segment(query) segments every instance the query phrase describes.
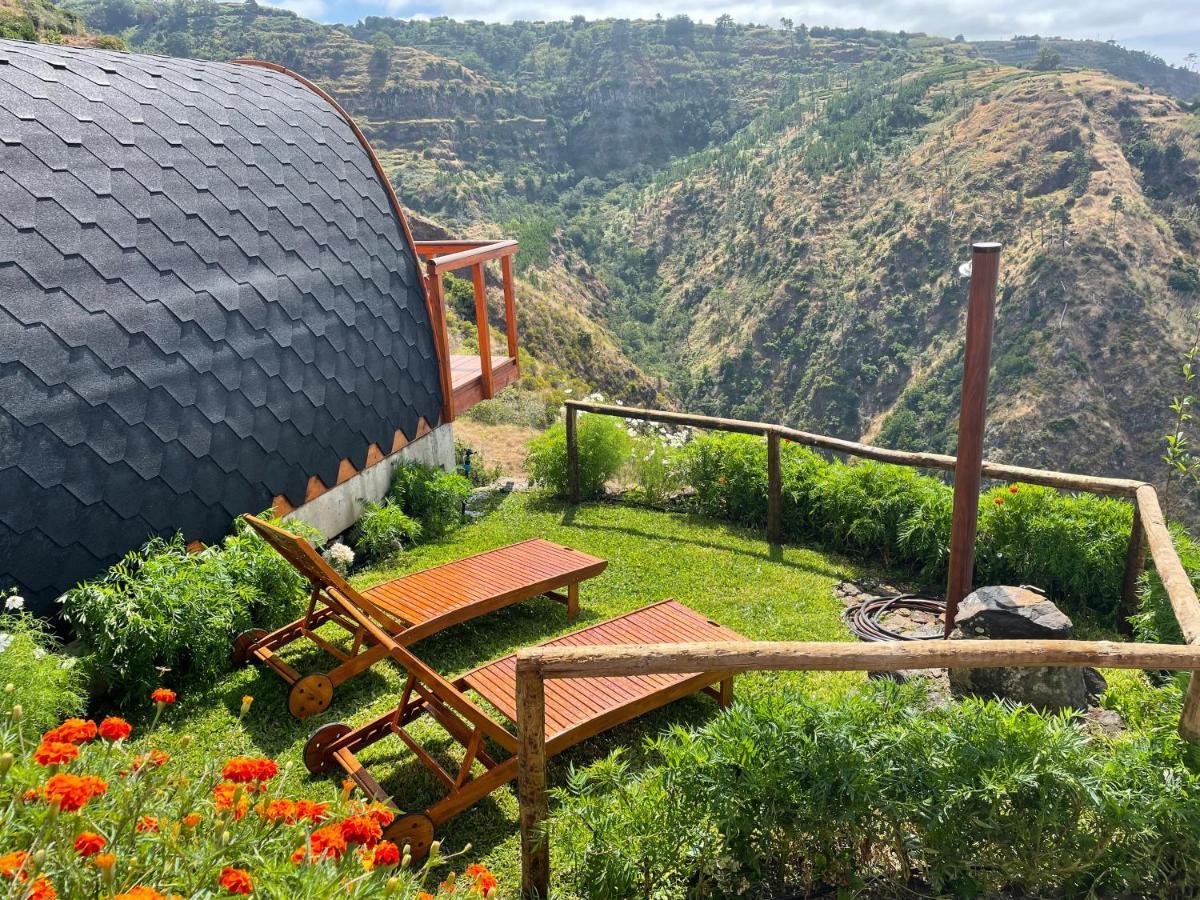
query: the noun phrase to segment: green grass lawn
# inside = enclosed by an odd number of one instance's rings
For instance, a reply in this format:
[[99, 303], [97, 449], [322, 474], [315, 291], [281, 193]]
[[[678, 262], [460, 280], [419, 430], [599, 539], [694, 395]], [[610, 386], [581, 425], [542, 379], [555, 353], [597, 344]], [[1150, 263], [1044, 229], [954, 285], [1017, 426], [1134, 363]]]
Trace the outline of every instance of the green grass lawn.
[[[385, 567], [363, 572], [353, 580], [362, 588], [419, 569], [531, 537], [541, 537], [609, 559], [605, 574], [582, 585], [580, 617], [569, 624], [561, 604], [542, 598], [500, 611], [415, 644], [414, 651], [445, 675], [453, 675], [504, 654], [667, 597], [675, 598], [751, 639], [850, 640], [831, 589], [836, 582], [865, 575], [860, 565], [797, 546], [771, 549], [760, 534], [697, 518], [613, 504], [592, 504], [573, 509], [530, 495], [512, 494], [477, 522], [407, 553]], [[362, 722], [396, 705], [403, 685], [398, 668], [386, 661], [338, 690], [327, 713], [299, 723], [287, 715], [285, 684], [270, 672], [251, 668], [231, 674], [199, 694], [187, 695], [167, 714], [159, 745], [186, 762], [243, 753], [270, 755], [280, 762], [291, 795], [316, 797], [336, 789], [341, 775], [310, 777], [303, 765], [300, 752], [313, 728], [330, 721]], [[519, 885], [517, 807], [513, 785], [495, 793], [442, 828], [439, 835], [451, 851], [472, 842], [471, 860], [484, 861], [500, 878], [506, 897]], [[695, 696], [584, 743], [555, 759], [549, 773], [551, 784], [561, 784], [566, 766], [591, 762], [617, 746], [628, 746], [637, 760], [645, 739], [676, 723], [702, 723], [717, 709], [711, 698]], [[402, 808], [422, 809], [437, 796], [436, 784], [398, 739], [382, 741], [361, 755]], [[803, 690], [838, 693], [865, 677], [859, 673], [745, 675], [735, 689], [743, 695], [783, 679]], [[446, 765], [461, 757], [458, 747], [433, 725], [422, 722], [413, 729], [436, 746]], [[306, 672], [328, 669], [328, 657], [304, 651], [291, 660]], [[250, 714], [240, 723], [237, 714], [244, 694], [256, 697]], [[190, 745], [179, 741], [182, 734], [191, 735]]]

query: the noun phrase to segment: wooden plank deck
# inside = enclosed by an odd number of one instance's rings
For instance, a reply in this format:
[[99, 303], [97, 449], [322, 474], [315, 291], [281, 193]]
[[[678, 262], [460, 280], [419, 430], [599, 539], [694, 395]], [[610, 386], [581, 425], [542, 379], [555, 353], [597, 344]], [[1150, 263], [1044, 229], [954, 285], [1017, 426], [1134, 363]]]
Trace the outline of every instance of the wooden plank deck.
[[[451, 379], [453, 390], [453, 405], [456, 416], [484, 399], [481, 364], [479, 355], [451, 355]], [[516, 358], [492, 356], [494, 391], [498, 392], [519, 379], [519, 366]]]
[[[693, 692], [718, 680], [719, 676], [682, 674], [566, 679], [546, 681], [546, 729], [552, 743], [569, 744]], [[746, 640], [735, 632], [712, 621], [675, 600], [666, 600], [539, 645], [544, 646], [583, 646], [661, 643], [665, 641], [707, 642], [717, 640]], [[512, 720], [517, 720], [515, 655], [510, 655], [463, 675], [459, 683], [467, 685]]]

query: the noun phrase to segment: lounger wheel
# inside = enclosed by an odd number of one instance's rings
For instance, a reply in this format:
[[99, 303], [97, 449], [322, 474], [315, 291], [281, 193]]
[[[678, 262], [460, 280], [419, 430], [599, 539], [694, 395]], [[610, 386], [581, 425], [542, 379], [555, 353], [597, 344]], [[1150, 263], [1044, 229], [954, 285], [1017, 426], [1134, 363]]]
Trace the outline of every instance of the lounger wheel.
[[414, 861], [422, 860], [427, 856], [434, 838], [434, 823], [425, 813], [410, 813], [399, 817], [384, 831], [383, 838], [394, 843], [403, 850], [407, 846]]
[[250, 629], [240, 634], [233, 643], [231, 656], [234, 667], [241, 667], [246, 665], [250, 660], [249, 648], [263, 638], [267, 636], [268, 632], [262, 629]]
[[292, 716], [301, 720], [324, 711], [330, 706], [333, 694], [333, 682], [324, 674], [315, 674], [302, 677], [291, 686], [288, 697], [288, 709]]
[[333, 764], [333, 759], [328, 753], [328, 748], [336, 741], [352, 731], [351, 727], [343, 723], [328, 723], [317, 728], [311, 735], [305, 746], [303, 753], [304, 762], [309, 772], [313, 774], [321, 774], [327, 772]]

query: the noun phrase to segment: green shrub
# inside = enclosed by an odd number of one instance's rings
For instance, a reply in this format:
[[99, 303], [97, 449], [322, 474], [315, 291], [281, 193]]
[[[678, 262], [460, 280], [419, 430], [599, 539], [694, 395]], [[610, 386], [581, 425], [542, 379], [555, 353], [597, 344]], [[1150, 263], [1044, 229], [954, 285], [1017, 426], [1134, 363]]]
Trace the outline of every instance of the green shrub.
[[[615, 476], [628, 457], [631, 445], [630, 437], [620, 422], [609, 416], [581, 414], [578, 418], [577, 430], [580, 493], [582, 498], [592, 498], [602, 494], [606, 483]], [[531, 441], [526, 461], [533, 484], [547, 489], [557, 496], [566, 496], [568, 492], [565, 424], [559, 421], [544, 433]]]
[[55, 725], [64, 717], [83, 714], [86, 703], [84, 678], [75, 658], [61, 653], [61, 647], [42, 622], [27, 612], [0, 612], [0, 686], [5, 692], [3, 704], [22, 706], [24, 721], [32, 732], [39, 732]]
[[[63, 616], [77, 634], [97, 675], [119, 701], [144, 700], [146, 693], [164, 680], [172, 684], [212, 679], [228, 668], [231, 639], [253, 625], [270, 628], [292, 619], [305, 593], [305, 583], [295, 570], [239, 519], [224, 544], [189, 553], [182, 536], [152, 539], [97, 578], [69, 590], [63, 597]], [[287, 522], [284, 527], [310, 537], [312, 531], [302, 523]]]
[[438, 537], [461, 522], [463, 505], [470, 496], [472, 489], [470, 481], [460, 475], [448, 473], [437, 467], [414, 463], [399, 466], [394, 473], [388, 498], [407, 515], [419, 522], [422, 534], [428, 537]]
[[[1135, 632], [1139, 640], [1172, 643], [1184, 643], [1183, 637], [1164, 586], [1153, 566], [1149, 566], [1142, 578], [1139, 600], [1139, 612], [1133, 618]], [[1171, 531], [1176, 549], [1184, 568], [1193, 584], [1200, 583], [1200, 546], [1180, 526], [1171, 525]]]
[[626, 467], [626, 479], [632, 483], [631, 493], [640, 501], [653, 505], [660, 505], [676, 496], [684, 485], [683, 470], [681, 464], [681, 453], [656, 434], [648, 434], [633, 438], [631, 451]]
[[541, 430], [551, 426], [557, 417], [556, 408], [552, 407], [543, 394], [511, 386], [498, 393], [495, 397], [481, 401], [463, 413], [463, 417], [489, 425], [510, 425]]
[[374, 560], [383, 559], [400, 550], [405, 542], [415, 543], [421, 533], [421, 525], [406, 514], [400, 507], [388, 502], [381, 504], [367, 502], [364, 507], [364, 511], [355, 527], [354, 545], [359, 552]]
[[[873, 882], [911, 885], [918, 893], [969, 897], [995, 891], [1016, 896], [1058, 894], [1193, 896], [1200, 887], [1200, 858], [1192, 850], [1200, 836], [1200, 779], [1180, 760], [1186, 749], [1174, 732], [1109, 739], [1092, 737], [1074, 721], [978, 700], [930, 708], [921, 686], [875, 682], [835, 701], [771, 694], [736, 706], [700, 729], [676, 729], [649, 745], [656, 764], [635, 777], [619, 756], [570, 775], [554, 818], [555, 844], [566, 857], [568, 877], [593, 898], [741, 896], [750, 883], [762, 897], [839, 888], [870, 891]], [[1178, 693], [1159, 700], [1179, 715]]]
[[[781, 448], [784, 535], [789, 539], [815, 542], [834, 550], [881, 560], [887, 565], [905, 568], [936, 584], [946, 576], [954, 491], [937, 478], [907, 468], [866, 461], [852, 464], [827, 460], [810, 450], [785, 443]], [[981, 497], [976, 562], [978, 583], [1035, 584], [1071, 611], [1111, 614], [1117, 609], [1132, 519], [1132, 506], [1123, 500], [1061, 493], [1053, 489], [1023, 484], [996, 486]], [[752, 527], [765, 525], [767, 496], [766, 447], [763, 438], [716, 433], [697, 438], [684, 449], [684, 478], [694, 490], [692, 502], [697, 512]], [[1149, 575], [1140, 628], [1143, 636], [1175, 635], [1167, 599], [1155, 577]], [[1181, 530], [1175, 537], [1190, 573], [1200, 579], [1200, 551]]]

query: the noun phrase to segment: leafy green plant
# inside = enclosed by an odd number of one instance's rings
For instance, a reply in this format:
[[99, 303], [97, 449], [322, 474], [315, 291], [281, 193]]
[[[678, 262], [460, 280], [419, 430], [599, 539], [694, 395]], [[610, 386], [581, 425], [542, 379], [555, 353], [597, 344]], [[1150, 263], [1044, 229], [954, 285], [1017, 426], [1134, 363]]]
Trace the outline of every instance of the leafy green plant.
[[369, 502], [364, 505], [364, 511], [355, 526], [354, 545], [358, 551], [375, 560], [383, 559], [399, 551], [405, 543], [415, 543], [421, 534], [421, 525], [410, 517], [399, 507], [390, 502], [381, 504]]
[[684, 482], [679, 450], [669, 444], [657, 434], [652, 433], [634, 437], [625, 472], [626, 480], [632, 484], [631, 494], [640, 501], [652, 505], [660, 505], [675, 497], [683, 487]]
[[472, 485], [464, 476], [445, 472], [438, 467], [415, 463], [409, 463], [396, 468], [387, 498], [407, 515], [419, 522], [422, 534], [426, 537], [438, 537], [461, 522], [463, 506], [472, 492]]
[[[602, 494], [606, 483], [615, 476], [628, 457], [631, 445], [630, 437], [618, 420], [606, 416], [580, 414], [577, 427], [579, 482], [581, 498], [592, 498]], [[531, 475], [531, 482], [559, 496], [568, 494], [566, 436], [565, 423], [559, 422], [530, 442], [526, 463]]]
[[85, 708], [86, 698], [84, 679], [75, 657], [62, 654], [60, 645], [41, 620], [19, 610], [19, 604], [13, 604], [11, 612], [0, 612], [0, 687], [4, 692], [5, 702], [21, 706], [25, 720], [31, 729], [40, 730], [50, 727], [62, 717], [81, 714]]
[[469, 480], [474, 487], [482, 487], [491, 485], [504, 474], [500, 465], [488, 465], [484, 452], [477, 448], [460, 441], [455, 441], [455, 450], [456, 472]]
[[[154, 538], [99, 576], [72, 589], [63, 595], [63, 615], [80, 639], [90, 666], [119, 701], [142, 695], [162, 681], [164, 670], [170, 683], [210, 679], [228, 668], [231, 637], [255, 625], [269, 628], [293, 618], [305, 592], [302, 577], [239, 519], [225, 543], [189, 553], [181, 534], [170, 539]], [[314, 534], [304, 523], [288, 522], [283, 526], [306, 536]]]
[[[676, 728], [648, 745], [656, 764], [635, 775], [618, 756], [570, 776], [554, 818], [555, 840], [565, 853], [571, 880], [593, 898], [738, 896], [752, 883], [766, 896], [841, 888], [869, 891], [872, 883], [908, 883], [919, 892], [965, 897], [1000, 891], [1017, 895], [1078, 894], [1190, 896], [1200, 887], [1200, 862], [1189, 849], [1200, 835], [1200, 780], [1182, 760], [1183, 742], [1173, 731], [1108, 739], [1089, 736], [1075, 721], [981, 700], [930, 708], [922, 686], [874, 682], [836, 700], [769, 693], [735, 707], [699, 729]], [[1179, 693], [1165, 690], [1156, 702], [1178, 716]], [[650, 801], [663, 812], [656, 835]], [[1143, 681], [1138, 692], [1155, 694]]]
[[[907, 468], [869, 462], [828, 461], [812, 451], [786, 444], [781, 449], [784, 533], [789, 539], [814, 541], [831, 548], [905, 567], [931, 581], [940, 581], [946, 574], [953, 496], [952, 489], [938, 479]], [[1127, 502], [1090, 495], [1068, 495], [1049, 488], [1022, 484], [996, 486], [981, 496], [976, 563], [980, 583], [1036, 584], [1070, 610], [1111, 614], [1117, 609], [1133, 510]], [[692, 501], [697, 512], [754, 527], [765, 524], [767, 485], [765, 441], [758, 437], [710, 433], [689, 443], [684, 452], [686, 481], [694, 490]], [[1147, 630], [1151, 619], [1163, 618], [1162, 629], [1172, 627], [1160, 613], [1170, 613], [1165, 595], [1155, 589], [1155, 578], [1149, 575], [1142, 619]], [[1175, 538], [1186, 555], [1191, 541], [1179, 530]], [[1200, 576], [1199, 551], [1194, 564]]]

